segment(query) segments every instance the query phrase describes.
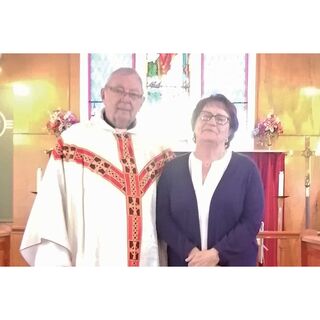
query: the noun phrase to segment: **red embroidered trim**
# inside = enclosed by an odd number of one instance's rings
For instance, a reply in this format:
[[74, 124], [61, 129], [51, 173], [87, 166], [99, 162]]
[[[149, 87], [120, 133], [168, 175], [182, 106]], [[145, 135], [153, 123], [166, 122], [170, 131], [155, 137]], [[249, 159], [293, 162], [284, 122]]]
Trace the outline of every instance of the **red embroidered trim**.
[[73, 161], [77, 163], [82, 165], [87, 168], [91, 171], [96, 173], [102, 177], [110, 182], [125, 194], [126, 192], [125, 183], [125, 179], [124, 175], [121, 170], [114, 166], [113, 164], [92, 152], [74, 145], [70, 145], [64, 144], [62, 139], [60, 137], [57, 142], [56, 146], [52, 153], [53, 157], [57, 160], [68, 161]]
[[139, 180], [140, 186], [141, 196], [146, 193], [146, 192], [152, 183], [159, 177], [166, 162], [172, 160], [175, 156], [173, 152], [171, 150], [167, 149], [149, 161], [142, 170], [139, 175]]
[[127, 218], [127, 232], [128, 254], [128, 266], [139, 266], [140, 260], [142, 229], [142, 208], [141, 203], [142, 197], [151, 185], [159, 176], [166, 162], [174, 158], [174, 154], [169, 150], [164, 151], [149, 161], [139, 174], [137, 170], [131, 137], [129, 134], [114, 134], [117, 140], [119, 157], [122, 164], [123, 170], [121, 171], [108, 161], [97, 155], [89, 150], [72, 145], [64, 144], [63, 139], [59, 137], [55, 148], [52, 153], [54, 159], [65, 161], [73, 161], [80, 164], [99, 175], [110, 182], [125, 194], [126, 198]]
[[137, 171], [136, 164], [132, 143], [131, 136], [127, 134], [115, 134], [118, 145], [119, 158], [121, 161], [123, 168], [123, 173], [125, 177], [126, 187], [127, 192], [126, 193], [127, 221], [127, 230], [128, 252], [128, 266], [139, 266], [140, 258], [141, 240], [142, 232], [141, 195], [140, 197], [139, 179]]

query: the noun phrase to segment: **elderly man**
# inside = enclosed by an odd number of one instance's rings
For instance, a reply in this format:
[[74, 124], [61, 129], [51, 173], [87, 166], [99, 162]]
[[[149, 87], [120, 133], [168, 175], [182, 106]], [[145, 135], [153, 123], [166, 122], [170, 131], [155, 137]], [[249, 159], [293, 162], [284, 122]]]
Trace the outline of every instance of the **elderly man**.
[[155, 227], [155, 185], [165, 163], [173, 157], [173, 153], [158, 143], [150, 135], [140, 134], [136, 125], [136, 116], [144, 101], [141, 78], [133, 68], [120, 68], [112, 73], [101, 93], [104, 106], [101, 112], [87, 122], [76, 124], [61, 134], [53, 151], [44, 175], [41, 187], [33, 205], [21, 245], [21, 254], [30, 265], [71, 266], [155, 266], [159, 265], [158, 245]]

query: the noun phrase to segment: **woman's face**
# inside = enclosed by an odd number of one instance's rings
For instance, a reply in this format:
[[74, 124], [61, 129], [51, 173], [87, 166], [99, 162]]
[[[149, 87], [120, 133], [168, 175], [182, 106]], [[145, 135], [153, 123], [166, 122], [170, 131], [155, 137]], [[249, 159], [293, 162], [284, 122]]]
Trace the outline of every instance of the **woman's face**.
[[211, 142], [217, 145], [223, 145], [224, 147], [226, 141], [228, 140], [230, 127], [229, 114], [225, 111], [223, 103], [219, 102], [211, 102], [204, 107], [198, 117], [196, 122], [194, 131], [196, 139], [196, 143], [203, 142]]

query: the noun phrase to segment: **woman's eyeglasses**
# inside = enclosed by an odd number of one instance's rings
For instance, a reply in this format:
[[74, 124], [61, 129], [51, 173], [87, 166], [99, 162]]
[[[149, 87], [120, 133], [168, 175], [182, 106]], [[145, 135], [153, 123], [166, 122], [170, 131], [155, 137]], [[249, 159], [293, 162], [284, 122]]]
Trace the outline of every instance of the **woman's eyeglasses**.
[[203, 111], [200, 114], [200, 119], [203, 121], [207, 122], [214, 118], [216, 124], [221, 126], [225, 125], [228, 121], [230, 121], [229, 117], [219, 114], [215, 114], [215, 115], [209, 112]]

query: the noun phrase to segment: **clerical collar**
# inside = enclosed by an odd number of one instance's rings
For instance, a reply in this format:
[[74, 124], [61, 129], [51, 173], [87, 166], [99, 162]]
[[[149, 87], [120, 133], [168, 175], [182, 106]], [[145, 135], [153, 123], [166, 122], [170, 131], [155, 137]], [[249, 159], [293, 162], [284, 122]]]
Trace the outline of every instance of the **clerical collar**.
[[[103, 118], [106, 123], [113, 128], [116, 129], [114, 125], [108, 120], [105, 114], [105, 112], [103, 112]], [[129, 126], [127, 129], [123, 129], [125, 130], [129, 130], [135, 127], [136, 123], [136, 120], [134, 120]]]

